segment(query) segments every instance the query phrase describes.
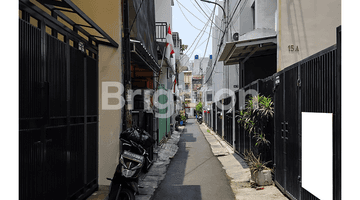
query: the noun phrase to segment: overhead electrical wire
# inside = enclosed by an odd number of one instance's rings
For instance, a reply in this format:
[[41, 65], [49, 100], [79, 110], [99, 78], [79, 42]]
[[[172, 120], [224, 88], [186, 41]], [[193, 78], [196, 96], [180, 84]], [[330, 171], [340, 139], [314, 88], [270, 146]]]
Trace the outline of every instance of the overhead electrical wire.
[[[200, 30], [199, 34], [197, 36], [194, 41], [191, 45], [187, 50], [185, 53], [185, 54], [190, 51], [191, 48], [195, 43], [198, 37], [202, 34], [204, 34], [203, 31], [204, 33], [206, 29], [210, 20], [210, 18], [204, 26], [202, 30]], [[197, 46], [196, 44], [195, 49]], [[201, 35], [200, 39], [202, 37]]]
[[[210, 8], [208, 6], [206, 2], [201, 1], [203, 5], [207, 8], [208, 13], [211, 13], [212, 12]], [[217, 3], [218, 1], [219, 0], [214, 1]]]
[[235, 8], [232, 14], [227, 23], [223, 34], [221, 39], [219, 47], [217, 52], [215, 61], [210, 74], [208, 78], [204, 84], [205, 84], [210, 80], [210, 76], [211, 77], [214, 70], [215, 69], [218, 58], [223, 42], [226, 32], [226, 31], [228, 28], [238, 7], [241, 2], [241, 0], [239, 0], [236, 7]]
[[[210, 16], [207, 15], [207, 14], [196, 0], [194, 0], [200, 9], [201, 9], [208, 19], [210, 19]], [[213, 23], [220, 31], [224, 32], [221, 28], [216, 25], [217, 24], [213, 22], [213, 18], [211, 21], [212, 25]], [[214, 13], [215, 15], [215, 9], [217, 8], [214, 8], [214, 11], [210, 12], [210, 14], [211, 16], [211, 13]]]
[[[200, 41], [200, 40], [205, 33], [205, 31], [203, 31], [202, 34], [194, 48], [189, 57], [191, 58], [191, 57], [195, 51], [198, 46], [198, 45]], [[205, 26], [207, 29], [208, 24], [206, 24]], [[194, 43], [196, 40], [195, 38]], [[185, 55], [187, 53], [186, 51]], [[186, 62], [185, 66], [187, 64]]]
[[205, 22], [204, 22], [195, 15], [184, 6], [177, 0], [176, 0], [179, 4], [180, 5], [183, 7], [191, 14], [200, 21], [205, 24]]
[[[235, 19], [234, 23], [237, 22], [240, 18], [240, 16], [242, 12], [245, 7], [247, 2], [249, 1], [247, 0], [245, 0], [245, 1], [241, 7], [239, 12], [238, 12], [235, 17], [236, 21]], [[238, 0], [240, 1], [242, 0]]]
[[[206, 32], [203, 30], [207, 30], [206, 29], [208, 25], [209, 24], [205, 24], [203, 28], [199, 33], [192, 44], [187, 50], [185, 53], [185, 54], [190, 51], [191, 48], [195, 43], [198, 37], [201, 35], [201, 38], [200, 36], [198, 43], [202, 37], [202, 35]], [[195, 45], [195, 49], [197, 46], [198, 45]]]
[[202, 13], [199, 9], [193, 2], [192, 0], [190, 0], [190, 1], [195, 8], [197, 9], [200, 14], [202, 14], [203, 17], [207, 18], [207, 16]]
[[226, 28], [225, 26], [225, 31], [223, 35], [219, 46], [218, 51], [216, 55], [216, 58], [211, 72], [208, 78], [204, 84], [206, 84], [209, 80], [212, 75], [213, 72], [216, 66], [216, 62], [217, 62], [220, 51], [223, 43], [224, 37], [226, 33], [226, 31], [229, 26], [238, 7], [241, 2], [241, 0], [239, 0], [237, 5], [233, 12], [231, 17], [227, 24]]
[[[212, 25], [211, 23], [210, 29], [209, 38], [208, 36], [207, 43], [205, 49], [204, 55], [200, 63], [202, 63], [203, 59], [204, 60], [206, 53], [207, 49], [211, 34], [212, 29]], [[216, 4], [215, 6], [214, 4], [214, 10], [212, 14], [213, 14], [212, 17], [212, 19], [209, 19], [212, 21], [215, 15]]]
[[[179, 7], [179, 8], [181, 12], [185, 18], [189, 23], [191, 26], [197, 30], [202, 31], [202, 30], [193, 25], [190, 21], [186, 16], [180, 6]], [[188, 10], [185, 8], [187, 7], [185, 7], [177, 0], [178, 3], [180, 3], [178, 4], [182, 6], [189, 12], [193, 15], [196, 16]], [[205, 24], [207, 23], [204, 23], [204, 22], [200, 20], [202, 22]], [[207, 33], [209, 32], [204, 31]]]
[[[195, 39], [191, 46], [187, 52], [184, 53], [187, 54], [188, 52], [194, 44], [201, 33], [202, 35], [200, 38], [202, 38], [203, 35], [204, 35], [205, 31], [204, 32], [200, 32], [196, 38]], [[194, 50], [192, 52], [189, 57], [191, 57], [196, 49], [196, 48], [198, 45], [200, 41], [200, 39], [199, 39], [196, 45], [195, 46]], [[206, 25], [204, 26], [203, 30], [207, 28], [208, 24], [211, 20], [211, 18], [208, 19], [210, 20], [208, 20]], [[209, 38], [207, 39], [203, 42], [202, 42], [200, 46], [207, 40], [208, 42], [209, 40]], [[209, 35], [210, 37], [211, 35], [211, 29]], [[189, 60], [184, 64], [186, 65], [189, 61]], [[215, 13], [215, 9], [213, 13], [214, 15]], [[182, 59], [184, 56], [181, 58]]]

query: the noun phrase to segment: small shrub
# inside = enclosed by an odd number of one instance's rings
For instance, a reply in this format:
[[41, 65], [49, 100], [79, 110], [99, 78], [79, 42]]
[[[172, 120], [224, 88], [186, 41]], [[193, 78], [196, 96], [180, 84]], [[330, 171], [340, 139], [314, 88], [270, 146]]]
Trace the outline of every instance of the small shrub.
[[256, 174], [254, 173], [264, 170], [271, 170], [272, 172], [272, 169], [268, 168], [266, 165], [272, 161], [269, 161], [265, 162], [261, 160], [260, 155], [256, 157], [253, 153], [252, 151], [246, 150], [245, 151], [243, 155], [244, 155], [244, 159], [245, 161], [248, 165], [252, 174]]

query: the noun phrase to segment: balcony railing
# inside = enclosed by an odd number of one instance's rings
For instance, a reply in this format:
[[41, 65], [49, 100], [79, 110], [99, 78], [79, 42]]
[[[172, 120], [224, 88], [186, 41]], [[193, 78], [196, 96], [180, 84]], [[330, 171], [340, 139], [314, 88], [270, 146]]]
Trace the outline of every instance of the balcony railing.
[[167, 28], [167, 22], [156, 22], [156, 41], [159, 42], [166, 42]]

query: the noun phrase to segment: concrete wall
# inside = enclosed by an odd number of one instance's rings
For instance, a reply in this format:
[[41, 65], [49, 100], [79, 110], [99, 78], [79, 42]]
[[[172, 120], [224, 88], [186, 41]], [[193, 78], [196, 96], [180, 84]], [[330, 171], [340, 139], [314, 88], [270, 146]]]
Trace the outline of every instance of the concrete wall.
[[[233, 26], [237, 31], [238, 29], [240, 36], [255, 29], [275, 29], [275, 14], [277, 7], [277, 0], [250, 0], [248, 1], [244, 1], [240, 4], [237, 12], [240, 12], [240, 15], [236, 14], [233, 16], [239, 16], [239, 20], [238, 18], [232, 19], [235, 23]], [[253, 3], [255, 6], [255, 28], [253, 22], [253, 11], [252, 7]]]
[[271, 29], [275, 29], [275, 14], [277, 7], [277, 0], [265, 0], [267, 1], [256, 0], [255, 3], [255, 28], [262, 28]]
[[240, 15], [240, 31], [239, 35], [242, 35], [253, 30], [254, 29], [253, 24], [253, 20], [252, 22], [253, 16], [251, 6], [252, 6], [255, 0], [251, 0], [247, 1], [242, 1], [244, 2], [239, 4], [241, 5], [239, 6], [242, 11]]
[[179, 75], [179, 81], [178, 79], [179, 84], [179, 88], [183, 90], [185, 89], [184, 74], [184, 72], [181, 72]]
[[[163, 67], [162, 65], [160, 74], [159, 78], [159, 81], [161, 85], [162, 83], [167, 90], [168, 81], [167, 78], [168, 77], [167, 73], [168, 74], [167, 70], [171, 70], [172, 69], [167, 69], [167, 64], [166, 66], [163, 62]], [[165, 62], [165, 61], [166, 60], [162, 61]]]
[[238, 88], [234, 87], [234, 85], [240, 86], [239, 85], [239, 64], [235, 65], [230, 65], [229, 68], [229, 89], [233, 91], [237, 90]]
[[155, 21], [158, 22], [167, 22], [168, 26], [170, 23], [172, 29], [173, 26], [172, 25], [172, 9], [171, 0], [155, 0]]
[[[205, 75], [206, 73], [206, 69], [208, 65], [209, 59], [209, 57], [204, 57], [204, 58], [199, 56], [199, 59], [194, 59], [194, 65], [192, 71], [193, 75], [202, 75], [200, 74]], [[201, 66], [202, 70], [200, 68]]]
[[[292, 1], [278, 0], [278, 59], [277, 72], [295, 63], [336, 43], [336, 29], [341, 23], [341, 0], [294, 0]], [[298, 47], [300, 51], [289, 51], [288, 45], [294, 45], [295, 48]]]
[[121, 2], [117, 0], [108, 0], [105, 5], [101, 0], [72, 0], [76, 5], [112, 38], [119, 44], [119, 48], [115, 48], [103, 45], [99, 45], [98, 65], [99, 71], [99, 147], [99, 162], [98, 166], [99, 178], [99, 185], [109, 185], [110, 181], [106, 180], [106, 177], [112, 177], [118, 163], [119, 155], [119, 134], [122, 130], [122, 123], [121, 110], [102, 110], [102, 82], [107, 81], [122, 82], [122, 77], [121, 30], [122, 13]]

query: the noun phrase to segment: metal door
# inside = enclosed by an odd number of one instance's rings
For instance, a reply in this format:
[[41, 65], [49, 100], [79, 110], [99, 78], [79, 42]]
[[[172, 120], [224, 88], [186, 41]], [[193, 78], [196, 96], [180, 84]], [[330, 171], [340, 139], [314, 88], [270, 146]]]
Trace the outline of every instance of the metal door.
[[69, 197], [77, 200], [83, 193], [88, 193], [96, 189], [98, 172], [97, 168], [98, 110], [98, 76], [97, 61], [79, 50], [53, 36], [46, 33], [44, 23], [39, 21], [40, 27], [33, 26], [20, 18], [19, 23], [19, 146], [19, 179], [20, 199], [65, 199]]
[[299, 130], [299, 122], [298, 95], [299, 91], [297, 86], [298, 74], [298, 67], [289, 67], [289, 69], [277, 75], [275, 79], [276, 88], [274, 96], [274, 104], [275, 108], [274, 123], [275, 130], [274, 139], [274, 164], [276, 168], [275, 173], [275, 181], [278, 186], [291, 197], [298, 199], [300, 198], [301, 184], [299, 179], [301, 171], [300, 152], [301, 148]]

